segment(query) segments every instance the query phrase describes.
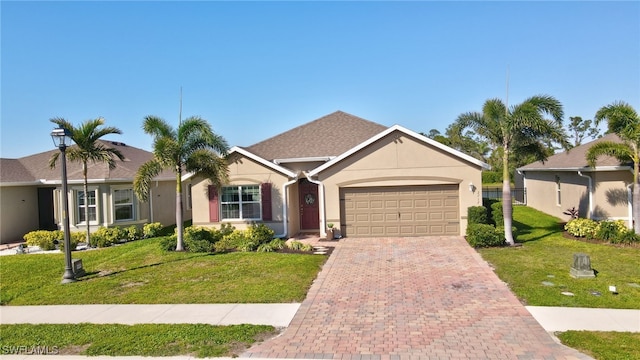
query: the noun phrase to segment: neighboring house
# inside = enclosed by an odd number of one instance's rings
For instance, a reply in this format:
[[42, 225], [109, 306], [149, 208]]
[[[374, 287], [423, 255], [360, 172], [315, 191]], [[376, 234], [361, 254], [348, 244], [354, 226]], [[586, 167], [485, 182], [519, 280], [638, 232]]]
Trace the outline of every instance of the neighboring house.
[[616, 134], [609, 134], [599, 139], [576, 147], [566, 152], [556, 154], [550, 157], [544, 162], [535, 162], [517, 169], [515, 176], [516, 187], [525, 187], [527, 196], [527, 205], [544, 212], [562, 219], [569, 219], [563, 212], [574, 207], [579, 210], [580, 217], [589, 218], [596, 220], [611, 219], [621, 219], [629, 222], [631, 218], [631, 186], [633, 182], [632, 164], [621, 164], [617, 159], [607, 156], [599, 157], [595, 168], [589, 167], [586, 160], [586, 153], [592, 145], [601, 141], [620, 141]]
[[[116, 148], [125, 156], [125, 161], [116, 160], [116, 168], [111, 171], [106, 163], [89, 163], [88, 174], [89, 193], [87, 198], [89, 202], [91, 232], [100, 227], [140, 225], [150, 222], [159, 222], [165, 225], [175, 224], [175, 174], [168, 172], [162, 173], [153, 184], [151, 197], [147, 203], [142, 203], [137, 200], [132, 190], [133, 178], [140, 165], [153, 157], [152, 153], [119, 142], [101, 141], [107, 146]], [[53, 153], [60, 151], [56, 149], [50, 151], [15, 159], [0, 159], [0, 243], [21, 242], [24, 234], [34, 230], [47, 230], [62, 229], [62, 200], [60, 159], [53, 169], [49, 167], [49, 161]], [[82, 164], [78, 162], [72, 162], [67, 159], [69, 214], [71, 231], [84, 231], [86, 227], [84, 207]], [[190, 194], [185, 191], [185, 220], [191, 219]], [[190, 184], [188, 180], [183, 188], [190, 191]]]
[[301, 232], [318, 233], [325, 238], [328, 224], [332, 223], [342, 236], [357, 237], [446, 235], [461, 235], [465, 233], [467, 222], [467, 207], [481, 205], [481, 170], [490, 168], [487, 164], [401, 126], [386, 127], [343, 112], [338, 111], [248, 147], [232, 147], [229, 157], [230, 184], [221, 188], [214, 188], [206, 179], [193, 178], [193, 225], [218, 226], [224, 222], [242, 229], [252, 223], [264, 223], [273, 229], [278, 237], [292, 236]]

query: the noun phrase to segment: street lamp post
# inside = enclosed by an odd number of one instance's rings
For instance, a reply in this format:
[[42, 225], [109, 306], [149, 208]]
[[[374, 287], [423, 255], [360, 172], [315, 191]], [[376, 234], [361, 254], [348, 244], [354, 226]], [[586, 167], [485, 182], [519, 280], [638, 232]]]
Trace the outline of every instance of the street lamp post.
[[62, 282], [63, 284], [76, 281], [72, 266], [70, 236], [69, 214], [68, 195], [66, 160], [66, 153], [67, 143], [71, 141], [70, 132], [66, 129], [60, 127], [53, 130], [51, 134], [54, 144], [54, 145], [58, 147], [61, 153], [62, 190], [63, 204], [63, 221], [64, 241], [65, 263], [65, 269], [63, 275]]

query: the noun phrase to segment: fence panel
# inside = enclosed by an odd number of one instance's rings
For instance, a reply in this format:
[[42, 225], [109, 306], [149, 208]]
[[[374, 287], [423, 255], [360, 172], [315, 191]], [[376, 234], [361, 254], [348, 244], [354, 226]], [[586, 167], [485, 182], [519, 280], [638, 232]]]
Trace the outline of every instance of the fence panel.
[[[512, 202], [515, 205], [526, 205], [527, 203], [526, 192], [526, 188], [511, 188]], [[483, 187], [482, 194], [483, 198], [490, 199], [502, 200], [502, 188], [488, 187]]]

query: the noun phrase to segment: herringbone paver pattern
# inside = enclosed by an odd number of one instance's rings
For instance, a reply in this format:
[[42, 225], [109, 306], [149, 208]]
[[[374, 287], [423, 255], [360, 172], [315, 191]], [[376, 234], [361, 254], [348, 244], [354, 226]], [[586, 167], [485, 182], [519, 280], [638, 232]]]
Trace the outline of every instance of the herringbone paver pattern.
[[316, 280], [289, 327], [278, 337], [252, 347], [243, 357], [348, 359], [589, 359], [589, 357], [555, 342], [535, 320], [474, 250], [460, 237], [342, 239]]

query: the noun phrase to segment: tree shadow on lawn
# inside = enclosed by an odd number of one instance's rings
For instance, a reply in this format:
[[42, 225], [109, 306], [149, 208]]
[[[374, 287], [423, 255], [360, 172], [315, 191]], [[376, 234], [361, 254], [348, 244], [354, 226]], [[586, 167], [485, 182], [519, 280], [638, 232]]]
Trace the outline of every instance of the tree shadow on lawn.
[[[554, 224], [553, 226], [541, 227], [532, 227], [526, 224], [513, 220], [513, 225], [517, 230], [517, 234], [516, 243], [524, 243], [529, 242], [536, 241], [551, 235], [563, 232], [562, 224]], [[530, 238], [522, 239], [522, 235], [531, 235], [534, 231], [541, 232], [541, 230], [546, 230], [546, 232], [534, 237]]]
[[101, 271], [99, 272], [94, 271], [92, 272], [88, 272], [83, 276], [76, 279], [79, 281], [88, 281], [116, 275], [132, 271], [163, 265], [171, 263], [185, 261], [200, 257], [210, 256], [214, 256], [216, 254], [208, 253], [202, 253], [198, 254], [193, 254], [192, 256], [160, 262], [149, 264], [133, 267], [111, 272], [106, 271], [106, 272]]

